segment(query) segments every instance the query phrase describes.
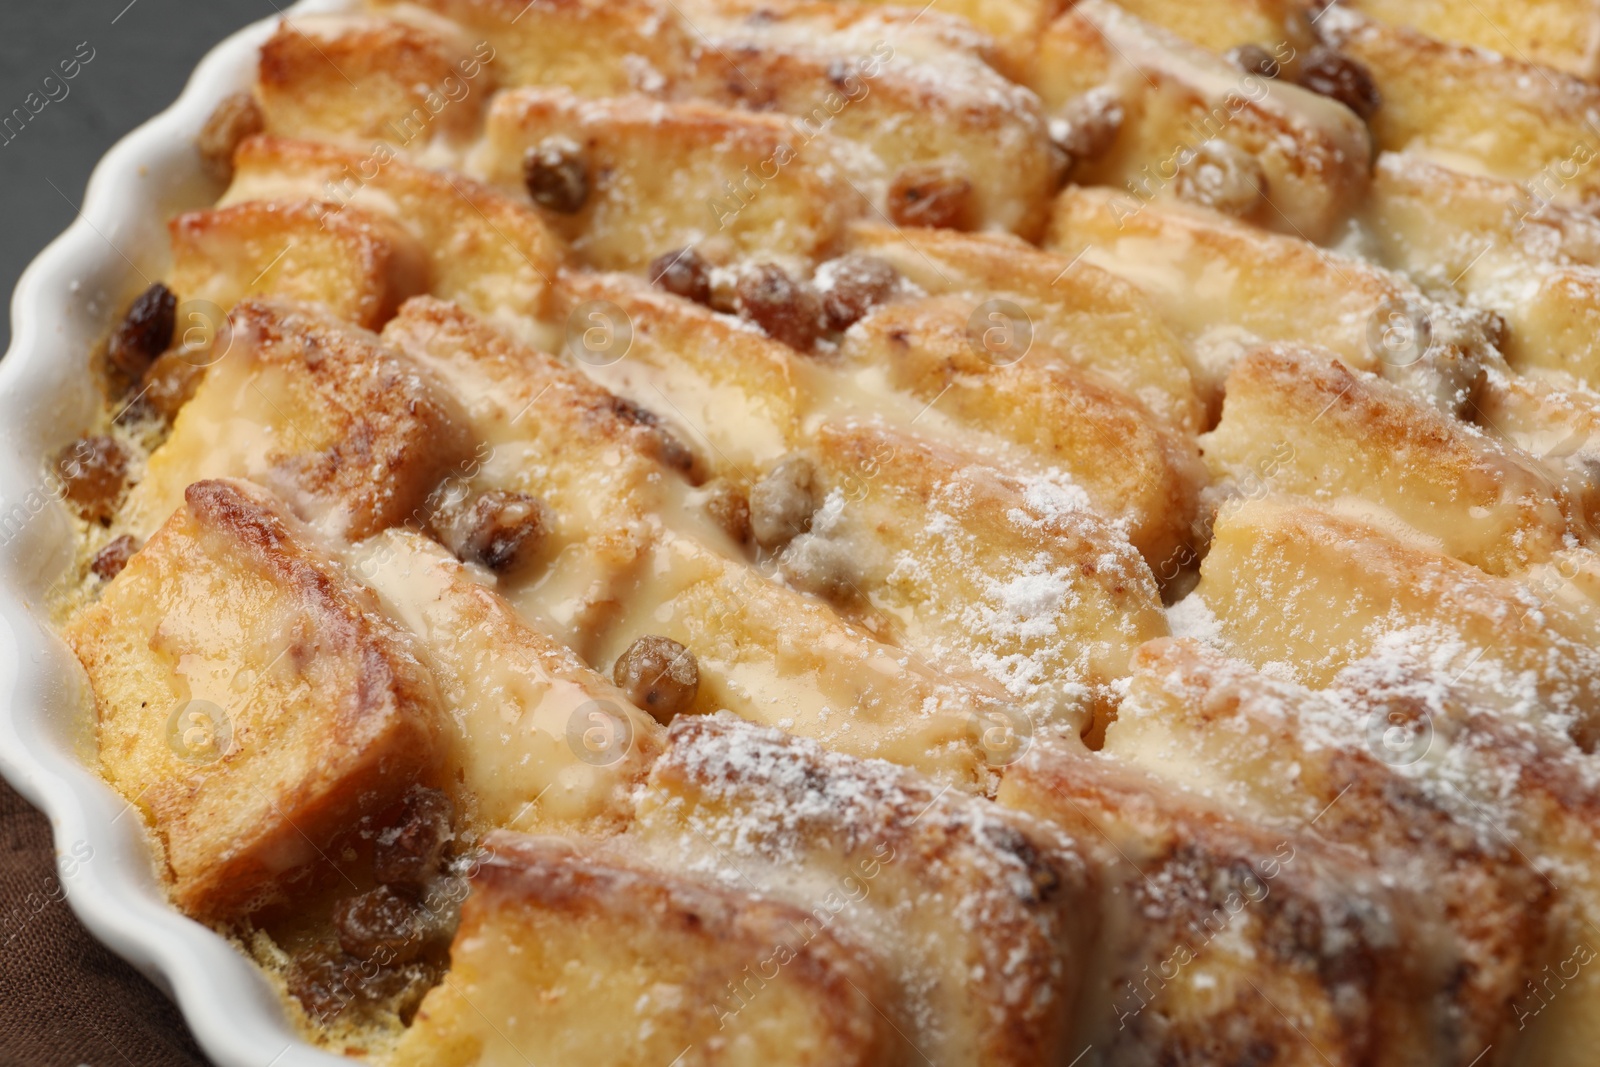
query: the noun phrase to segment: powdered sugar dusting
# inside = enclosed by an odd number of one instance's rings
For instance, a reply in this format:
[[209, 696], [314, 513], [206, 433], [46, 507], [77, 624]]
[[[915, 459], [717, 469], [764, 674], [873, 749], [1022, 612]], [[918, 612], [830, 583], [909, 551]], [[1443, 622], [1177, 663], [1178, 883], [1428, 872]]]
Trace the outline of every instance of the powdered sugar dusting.
[[[736, 886], [784, 900], [822, 917], [837, 914], [892, 968], [906, 999], [917, 1045], [932, 1051], [991, 1025], [1043, 1025], [1064, 972], [1057, 944], [1070, 895], [1085, 888], [1081, 861], [1053, 832], [986, 801], [935, 788], [923, 778], [885, 762], [842, 757], [814, 743], [722, 715], [675, 723], [669, 749], [637, 796], [639, 819], [628, 835], [645, 849]], [[1047, 899], [1039, 888], [1045, 883], [1059, 887]]]

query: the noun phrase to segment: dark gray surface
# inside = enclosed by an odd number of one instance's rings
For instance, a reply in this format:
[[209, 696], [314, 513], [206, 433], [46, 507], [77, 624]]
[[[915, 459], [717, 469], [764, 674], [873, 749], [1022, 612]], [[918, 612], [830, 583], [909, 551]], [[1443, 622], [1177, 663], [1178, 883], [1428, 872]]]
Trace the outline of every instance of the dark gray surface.
[[[5, 305], [0, 352], [10, 343], [10, 297], [19, 274], [36, 253], [73, 220], [95, 161], [121, 136], [174, 101], [197, 62], [212, 45], [242, 25], [272, 14], [290, 0], [132, 0], [21, 0], [0, 0], [0, 120], [20, 109], [29, 117], [26, 126], [0, 126], [0, 289]], [[93, 57], [77, 65], [75, 78], [63, 79], [62, 61], [72, 64], [75, 54]]]

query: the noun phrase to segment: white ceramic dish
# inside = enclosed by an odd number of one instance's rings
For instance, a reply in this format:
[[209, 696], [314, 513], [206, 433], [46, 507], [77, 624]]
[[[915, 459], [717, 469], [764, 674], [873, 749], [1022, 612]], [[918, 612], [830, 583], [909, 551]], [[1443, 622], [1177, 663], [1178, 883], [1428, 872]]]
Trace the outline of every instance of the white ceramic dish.
[[[160, 889], [137, 816], [87, 763], [93, 752], [92, 713], [81, 669], [39, 608], [68, 561], [70, 536], [66, 513], [44, 477], [49, 457], [88, 428], [99, 404], [86, 356], [129, 300], [162, 273], [167, 245], [165, 221], [179, 210], [209, 205], [218, 192], [201, 174], [193, 140], [218, 99], [247, 86], [256, 69], [256, 51], [279, 21], [274, 17], [237, 32], [206, 54], [175, 104], [122, 139], [96, 166], [78, 219], [34, 260], [17, 284], [12, 303], [13, 342], [0, 367], [0, 774], [51, 818], [62, 885], [70, 905], [89, 930], [173, 996], [206, 1053], [222, 1067], [330, 1067], [351, 1062], [317, 1051], [297, 1038], [265, 978], [226, 941], [169, 907]], [[347, 9], [347, 0], [301, 0], [290, 15]]]

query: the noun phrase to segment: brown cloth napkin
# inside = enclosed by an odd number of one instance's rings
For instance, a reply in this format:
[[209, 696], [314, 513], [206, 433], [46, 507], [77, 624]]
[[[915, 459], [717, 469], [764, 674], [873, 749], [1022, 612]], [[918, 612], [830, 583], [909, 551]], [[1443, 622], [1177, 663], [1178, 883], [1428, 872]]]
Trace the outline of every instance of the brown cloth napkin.
[[0, 780], [0, 1066], [15, 1067], [203, 1067], [206, 1063], [175, 1006], [154, 986], [92, 937], [69, 910], [57, 880], [48, 820]]

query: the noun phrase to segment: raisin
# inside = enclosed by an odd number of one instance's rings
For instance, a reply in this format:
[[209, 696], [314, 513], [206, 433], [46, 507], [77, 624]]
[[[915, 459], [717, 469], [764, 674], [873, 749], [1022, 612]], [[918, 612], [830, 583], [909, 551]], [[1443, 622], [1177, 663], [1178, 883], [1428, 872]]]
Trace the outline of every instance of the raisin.
[[824, 320], [827, 328], [836, 331], [846, 330], [875, 306], [885, 300], [899, 285], [900, 275], [890, 263], [878, 257], [859, 254], [851, 254], [824, 266], [824, 272], [830, 283], [823, 295]]
[[761, 264], [743, 273], [738, 283], [737, 302], [740, 312], [774, 339], [801, 351], [809, 351], [821, 334], [822, 307], [820, 297], [810, 285], [798, 282], [780, 267], [773, 264]]
[[1277, 79], [1281, 72], [1281, 66], [1271, 52], [1260, 45], [1252, 43], [1245, 43], [1229, 50], [1225, 56], [1231, 63], [1247, 74], [1254, 74], [1270, 79]]
[[169, 424], [184, 405], [190, 400], [204, 375], [205, 368], [190, 362], [177, 352], [168, 352], [157, 358], [144, 375], [139, 398], [129, 409], [134, 414], [152, 413]]
[[1222, 140], [1211, 140], [1201, 144], [1178, 170], [1174, 184], [1174, 192], [1180, 199], [1205, 206], [1226, 214], [1242, 218], [1254, 212], [1266, 195], [1267, 177], [1258, 160], [1238, 147]]
[[534, 557], [543, 543], [550, 523], [545, 506], [537, 497], [518, 492], [489, 490], [469, 503], [461, 496], [442, 502], [429, 523], [438, 539], [464, 562], [476, 562], [497, 573], [508, 573], [519, 569]]
[[286, 975], [288, 991], [312, 1018], [322, 1025], [327, 1025], [337, 1018], [351, 1002], [357, 1000], [361, 977], [353, 961], [342, 956], [314, 953], [296, 959]]
[[635, 705], [648, 713], [664, 725], [692, 706], [698, 691], [699, 678], [696, 658], [683, 645], [665, 636], [649, 635], [638, 639], [617, 659], [613, 671], [613, 679]]
[[1014, 890], [1024, 903], [1036, 904], [1050, 900], [1061, 887], [1061, 876], [1039, 848], [1019, 830], [1003, 822], [993, 821], [985, 823], [984, 835], [995, 848], [1011, 857], [1023, 870], [1023, 878], [1010, 878]]
[[114, 539], [97, 552], [90, 565], [91, 571], [102, 580], [109, 581], [122, 571], [131, 557], [138, 549], [138, 544], [131, 535], [123, 534]]
[[397, 1007], [403, 1014], [421, 994], [421, 980], [432, 978], [428, 967], [415, 964], [401, 968], [381, 964], [376, 960], [363, 960], [344, 953], [336, 946], [323, 946], [298, 955], [285, 976], [289, 992], [316, 1022], [324, 1026], [331, 1024], [352, 1004], [365, 1005], [405, 998]]
[[159, 355], [170, 345], [175, 325], [176, 297], [163, 284], [156, 282], [133, 301], [125, 315], [112, 334], [108, 344], [107, 357], [111, 364], [131, 380], [139, 380]]
[[703, 305], [709, 305], [712, 297], [711, 275], [709, 265], [692, 247], [658, 256], [650, 265], [649, 272], [653, 284], [668, 292]]
[[623, 397], [611, 397], [611, 410], [630, 423], [647, 431], [649, 440], [648, 450], [657, 461], [668, 467], [685, 472], [692, 470], [695, 460], [694, 454], [666, 427], [655, 413]]
[[750, 520], [752, 532], [758, 544], [767, 549], [776, 548], [809, 529], [812, 517], [818, 506], [815, 494], [815, 474], [811, 462], [800, 455], [784, 458], [753, 486], [749, 495]]
[[436, 789], [418, 788], [408, 797], [398, 823], [378, 834], [374, 851], [374, 877], [386, 884], [420, 890], [439, 872], [447, 844], [452, 838], [451, 826], [453, 809], [447, 795]]
[[905, 226], [966, 230], [972, 227], [972, 183], [963, 176], [949, 172], [944, 167], [920, 166], [906, 167], [896, 175], [889, 188], [887, 199], [887, 213], [895, 224]]
[[64, 497], [84, 520], [109, 524], [122, 495], [127, 473], [128, 456], [124, 448], [113, 438], [103, 435], [86, 436], [60, 452], [55, 460], [55, 469], [61, 481]]
[[545, 538], [548, 525], [544, 504], [536, 497], [519, 492], [491, 491], [479, 497], [473, 505], [469, 545], [472, 555], [485, 566], [498, 573], [515, 570], [535, 555]]
[[794, 539], [784, 551], [779, 561], [782, 574], [795, 588], [821, 596], [837, 603], [847, 603], [857, 596], [861, 576], [858, 563], [860, 555], [848, 542], [808, 533]]
[[695, 463], [695, 455], [678, 437], [663, 427], [657, 427], [653, 434], [653, 455], [662, 465], [688, 474], [693, 468]]
[[648, 409], [624, 397], [612, 396], [609, 403], [610, 411], [625, 421], [635, 426], [647, 428], [655, 428], [661, 424], [660, 417]]
[[341, 948], [350, 955], [365, 960], [374, 960], [385, 966], [402, 964], [416, 957], [423, 948], [426, 932], [421, 913], [415, 902], [388, 886], [381, 886], [368, 892], [341, 900], [333, 909], [332, 920]]
[[708, 514], [729, 536], [735, 543], [742, 544], [748, 541], [751, 535], [750, 507], [748, 497], [736, 484], [724, 479], [719, 479], [707, 487], [709, 491], [705, 504]]
[[1300, 69], [1298, 81], [1302, 87], [1343, 104], [1365, 121], [1371, 119], [1381, 105], [1381, 96], [1367, 68], [1359, 62], [1327, 46], [1319, 45], [1311, 49]]
[[1068, 159], [1068, 170], [1078, 165], [1093, 162], [1106, 154], [1114, 144], [1123, 126], [1126, 110], [1121, 97], [1113, 90], [1104, 87], [1094, 89], [1070, 100], [1064, 107], [1060, 116], [1051, 123], [1052, 140]]
[[589, 168], [578, 145], [564, 138], [548, 138], [537, 146], [530, 148], [524, 158], [524, 177], [527, 188], [534, 202], [550, 210], [563, 214], [574, 214], [582, 209], [591, 194]]
[[732, 270], [714, 270], [710, 276], [710, 294], [708, 306], [713, 310], [723, 314], [740, 315], [738, 296], [739, 292], [740, 273]]
[[261, 132], [264, 128], [264, 118], [258, 104], [249, 92], [240, 92], [225, 98], [210, 115], [196, 141], [203, 168], [215, 181], [225, 184], [231, 181], [233, 174], [233, 159], [237, 146], [246, 138]]

